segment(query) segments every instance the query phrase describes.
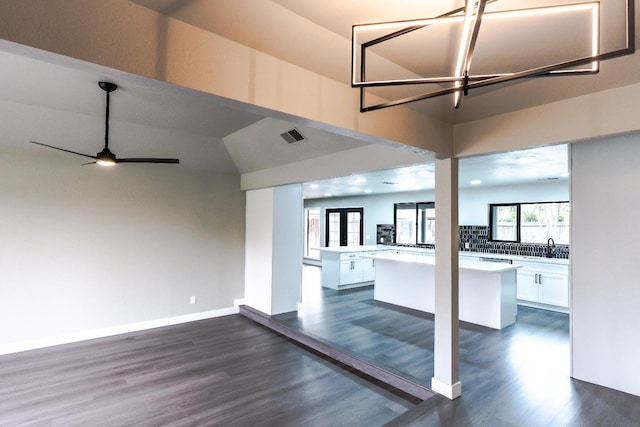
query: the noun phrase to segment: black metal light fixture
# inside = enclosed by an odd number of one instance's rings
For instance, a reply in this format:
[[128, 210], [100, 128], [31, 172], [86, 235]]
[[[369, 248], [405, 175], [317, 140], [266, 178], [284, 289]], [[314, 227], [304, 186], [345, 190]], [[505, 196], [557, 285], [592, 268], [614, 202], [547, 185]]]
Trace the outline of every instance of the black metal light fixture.
[[[354, 25], [352, 29], [352, 56], [351, 85], [360, 90], [360, 112], [366, 112], [445, 95], [452, 95], [454, 108], [459, 108], [463, 96], [473, 89], [525, 78], [555, 75], [593, 74], [598, 72], [600, 61], [635, 53], [634, 0], [617, 1], [618, 9], [624, 8], [624, 26], [620, 21], [608, 29], [624, 30], [625, 46], [601, 53], [601, 17], [603, 4], [598, 1], [550, 5], [520, 9], [506, 10], [495, 7], [509, 1], [491, 0], [466, 0], [465, 6], [433, 18]], [[543, 25], [554, 25], [561, 31], [568, 32], [568, 19], [572, 19], [579, 33], [580, 48], [573, 47], [574, 39], [567, 43], [568, 56], [560, 57], [550, 54], [557, 46], [546, 46], [547, 57], [543, 59], [527, 57], [520, 68], [510, 62], [508, 56], [521, 57], [523, 52], [528, 53], [527, 48], [509, 40], [535, 27], [543, 28]], [[365, 92], [367, 88], [408, 86], [409, 85], [437, 86], [432, 90], [408, 97], [365, 105]], [[408, 52], [418, 58], [429, 58], [434, 62], [439, 54], [450, 60], [431, 67], [403, 66]], [[389, 76], [375, 69], [376, 63], [396, 66], [405, 75]], [[486, 56], [500, 42], [510, 46], [511, 51], [501, 52], [501, 62]], [[482, 57], [482, 65], [472, 70], [471, 64], [475, 54]], [[456, 45], [455, 52], [441, 46], [448, 43]], [[421, 44], [417, 37], [418, 32], [428, 42]], [[607, 0], [606, 6], [612, 6], [616, 0]], [[491, 30], [478, 37], [486, 26]], [[428, 51], [429, 46], [435, 47], [434, 52]], [[504, 34], [508, 29], [515, 34]], [[531, 52], [537, 49], [529, 47]], [[506, 69], [495, 69], [502, 66]]]
[[101, 166], [112, 166], [121, 163], [149, 163], [180, 164], [179, 159], [169, 158], [117, 158], [115, 154], [109, 149], [109, 129], [110, 107], [110, 94], [118, 88], [117, 84], [110, 82], [102, 81], [97, 84], [106, 93], [105, 120], [105, 129], [104, 146], [102, 150], [95, 155], [86, 154], [34, 141], [28, 141], [31, 143], [88, 158], [95, 160], [87, 164], [97, 164]]

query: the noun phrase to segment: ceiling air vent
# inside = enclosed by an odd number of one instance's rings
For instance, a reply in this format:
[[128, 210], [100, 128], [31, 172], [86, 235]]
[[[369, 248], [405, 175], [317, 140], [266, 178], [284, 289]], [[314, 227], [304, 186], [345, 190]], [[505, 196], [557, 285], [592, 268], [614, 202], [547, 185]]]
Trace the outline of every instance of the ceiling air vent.
[[306, 139], [304, 135], [301, 132], [294, 128], [295, 129], [293, 129], [281, 134], [282, 138], [288, 143], [290, 144], [301, 141]]

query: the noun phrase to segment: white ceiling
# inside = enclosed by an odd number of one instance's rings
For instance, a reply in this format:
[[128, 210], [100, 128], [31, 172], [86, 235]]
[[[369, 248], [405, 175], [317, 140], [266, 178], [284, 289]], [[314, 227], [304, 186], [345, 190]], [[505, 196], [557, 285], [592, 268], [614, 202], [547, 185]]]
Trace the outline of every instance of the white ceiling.
[[[568, 145], [557, 145], [475, 157], [464, 158], [459, 160], [459, 188], [467, 188], [477, 186], [496, 186], [529, 183], [553, 180], [567, 180], [569, 175]], [[356, 196], [406, 191], [433, 190], [435, 186], [435, 163], [430, 162], [421, 164], [400, 168], [310, 182], [304, 184], [304, 198], [314, 198]]]
[[[191, 163], [218, 171], [248, 173], [372, 144], [308, 126], [293, 125], [283, 116], [275, 117], [268, 111], [211, 95], [153, 80], [0, 41], [0, 74], [3, 84], [0, 100], [84, 115], [91, 124], [90, 133], [74, 133], [75, 125], [69, 124], [65, 141], [51, 140], [47, 126], [35, 117], [27, 138], [73, 150], [96, 153], [103, 143], [104, 94], [96, 85], [101, 79], [116, 82], [120, 88], [112, 95], [113, 147], [122, 156], [147, 156], [179, 157], [187, 167]], [[462, 0], [431, 2], [412, 0], [328, 0], [321, 2], [304, 0], [133, 0], [140, 4], [344, 83], [349, 81], [351, 25], [355, 24], [434, 16], [464, 5]], [[535, 79], [471, 92], [458, 111], [452, 108], [450, 99], [433, 99], [412, 104], [412, 108], [452, 123], [460, 123], [640, 81], [637, 54], [601, 63], [601, 72], [594, 76]], [[473, 179], [480, 179], [483, 185], [504, 185], [510, 183], [562, 178], [567, 172], [567, 147], [546, 147], [532, 150], [535, 160], [525, 165], [518, 161], [525, 153], [508, 153], [460, 160], [460, 186], [466, 186]], [[360, 194], [368, 189], [375, 193], [402, 190], [433, 188], [433, 162], [365, 175], [366, 183], [353, 183], [355, 177], [333, 178], [305, 184], [305, 195], [315, 197]], [[118, 132], [118, 123], [131, 123], [173, 132], [177, 141], [152, 141], [144, 154], [138, 151], [136, 139]], [[296, 127], [310, 140], [290, 145], [283, 141], [279, 134]], [[549, 0], [498, 0], [503, 8], [559, 3]], [[624, 4], [623, 0], [612, 0], [601, 4], [609, 6]], [[202, 155], [202, 143], [208, 144], [207, 157]]]

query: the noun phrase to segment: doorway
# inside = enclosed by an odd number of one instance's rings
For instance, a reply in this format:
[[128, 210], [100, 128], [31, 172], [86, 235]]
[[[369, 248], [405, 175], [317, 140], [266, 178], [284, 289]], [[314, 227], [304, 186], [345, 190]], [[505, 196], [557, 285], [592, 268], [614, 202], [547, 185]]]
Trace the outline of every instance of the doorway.
[[333, 208], [326, 209], [325, 224], [325, 246], [329, 247], [363, 245], [363, 224], [364, 208]]

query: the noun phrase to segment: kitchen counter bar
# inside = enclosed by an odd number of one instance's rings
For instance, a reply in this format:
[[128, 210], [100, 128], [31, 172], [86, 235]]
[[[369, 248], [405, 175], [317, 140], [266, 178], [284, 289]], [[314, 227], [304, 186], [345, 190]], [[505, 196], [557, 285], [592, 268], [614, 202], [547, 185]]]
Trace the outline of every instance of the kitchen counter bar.
[[[468, 322], [496, 329], [501, 329], [515, 323], [517, 311], [516, 282], [516, 271], [520, 265], [462, 260], [459, 263], [459, 319]], [[375, 274], [374, 299], [380, 301], [435, 314], [435, 257], [426, 255], [386, 253], [360, 255], [364, 258], [375, 259]]]

